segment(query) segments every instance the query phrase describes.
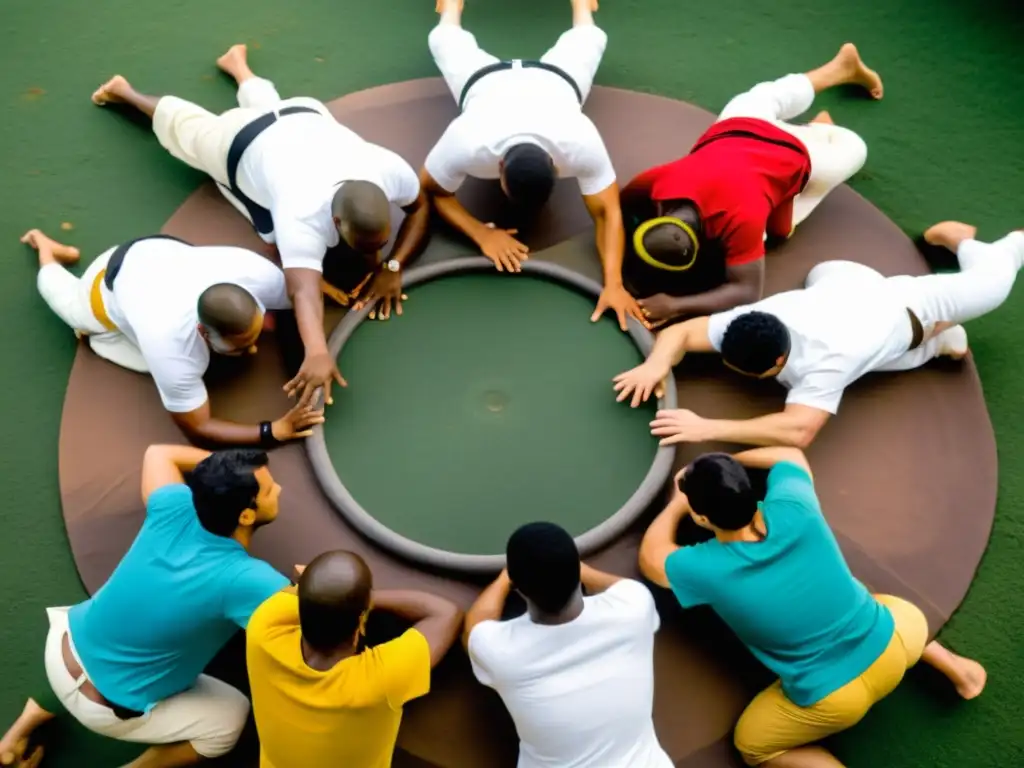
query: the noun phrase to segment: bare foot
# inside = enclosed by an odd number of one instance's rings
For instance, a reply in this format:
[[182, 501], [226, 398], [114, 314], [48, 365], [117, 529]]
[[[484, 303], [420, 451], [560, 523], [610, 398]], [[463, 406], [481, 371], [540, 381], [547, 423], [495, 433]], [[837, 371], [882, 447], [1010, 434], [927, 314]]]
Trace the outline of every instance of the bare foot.
[[93, 93], [91, 98], [94, 104], [101, 106], [111, 103], [121, 103], [125, 102], [125, 94], [130, 91], [131, 87], [127, 80], [121, 75], [115, 75]]
[[29, 245], [38, 251], [44, 248], [49, 248], [54, 258], [62, 264], [68, 265], [77, 262], [80, 256], [79, 249], [59, 243], [46, 235], [38, 229], [32, 229], [22, 236], [21, 242]]
[[963, 240], [974, 239], [977, 233], [976, 227], [958, 221], [944, 221], [932, 226], [925, 231], [923, 237], [927, 244], [945, 247], [955, 252]]
[[883, 95], [883, 86], [881, 78], [876, 72], [865, 65], [855, 45], [851, 43], [846, 43], [841, 48], [836, 57], [837, 61], [848, 71], [847, 82], [863, 87], [875, 99], [881, 99]]
[[38, 746], [32, 753], [26, 756], [25, 753], [28, 747], [28, 743], [27, 739], [23, 739], [15, 746], [13, 750], [0, 753], [0, 766], [4, 766], [4, 768], [38, 768], [44, 755], [44, 751], [42, 746]]
[[834, 121], [831, 117], [829, 111], [821, 111], [809, 122], [813, 124], [818, 123], [823, 124], [834, 125]]
[[227, 52], [220, 56], [216, 61], [217, 66], [225, 72], [232, 75], [240, 69], [244, 68], [248, 68], [247, 61], [247, 44], [235, 44], [229, 48]]
[[955, 687], [961, 697], [966, 700], [974, 699], [982, 693], [987, 681], [987, 673], [985, 669], [979, 662], [960, 656], [956, 656], [959, 665], [966, 682]]

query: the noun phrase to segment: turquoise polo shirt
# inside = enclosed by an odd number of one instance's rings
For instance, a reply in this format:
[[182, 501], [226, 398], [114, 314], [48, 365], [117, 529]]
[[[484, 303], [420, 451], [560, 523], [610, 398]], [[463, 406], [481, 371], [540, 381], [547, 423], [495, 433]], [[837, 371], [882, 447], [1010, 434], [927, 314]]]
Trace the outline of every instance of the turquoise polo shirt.
[[761, 507], [768, 534], [763, 541], [724, 543], [715, 540], [679, 549], [666, 559], [665, 570], [672, 590], [682, 607], [709, 605], [766, 667], [779, 676], [784, 693], [798, 706], [809, 707], [858, 677], [884, 652], [895, 630], [893, 617], [852, 574], [824, 517], [809, 474], [797, 465], [785, 461], [774, 466], [768, 476], [766, 496]]
[[245, 628], [253, 612], [264, 600], [290, 583], [267, 562], [251, 557], [236, 540], [207, 532], [198, 521], [190, 489], [181, 483], [161, 487], [150, 495], [144, 522], [134, 542], [110, 578], [92, 598], [73, 607], [69, 613], [69, 631], [78, 655], [93, 684], [109, 701], [129, 709], [146, 712], [162, 700], [188, 689], [215, 655], [240, 628]]

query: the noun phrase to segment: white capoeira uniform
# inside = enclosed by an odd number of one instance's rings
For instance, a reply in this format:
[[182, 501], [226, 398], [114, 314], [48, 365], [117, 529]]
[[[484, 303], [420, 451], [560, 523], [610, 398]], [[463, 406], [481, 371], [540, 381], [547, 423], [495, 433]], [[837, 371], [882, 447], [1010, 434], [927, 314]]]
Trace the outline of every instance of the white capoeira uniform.
[[211, 348], [198, 331], [198, 299], [204, 291], [215, 284], [232, 283], [246, 289], [263, 309], [290, 309], [283, 271], [267, 259], [246, 249], [229, 246], [192, 246], [169, 238], [136, 241], [128, 250], [110, 290], [104, 275], [116, 247], [108, 250], [94, 260], [79, 279], [62, 265], [51, 263], [38, 270], [37, 283], [40, 294], [52, 310], [79, 335], [85, 337], [96, 354], [127, 369], [152, 375], [165, 409], [173, 413], [186, 413], [201, 407], [209, 399], [203, 378], [210, 361]]
[[760, 83], [748, 91], [733, 98], [720, 113], [718, 120], [741, 117], [761, 119], [771, 123], [799, 139], [807, 149], [810, 157], [811, 170], [807, 184], [794, 200], [792, 226], [796, 226], [805, 220], [830, 192], [845, 182], [863, 167], [867, 158], [867, 146], [863, 139], [851, 130], [841, 126], [817, 123], [797, 124], [790, 122], [810, 109], [816, 96], [809, 78], [803, 74], [790, 74], [779, 79]]
[[426, 171], [444, 189], [453, 194], [468, 177], [493, 180], [500, 177], [500, 162], [508, 149], [520, 143], [536, 144], [551, 156], [560, 178], [576, 178], [584, 196], [600, 193], [617, 180], [609, 154], [594, 123], [582, 113], [582, 106], [589, 94], [608, 40], [605, 32], [593, 24], [578, 25], [563, 33], [553, 47], [538, 61], [557, 68], [570, 78], [576, 87], [555, 72], [514, 62], [511, 68], [487, 73], [465, 88], [478, 70], [500, 63], [499, 59], [480, 48], [474, 35], [458, 25], [442, 21], [429, 33], [428, 43], [435, 62], [457, 103], [461, 101], [462, 112], [448, 127], [425, 160]]
[[[340, 243], [331, 208], [334, 195], [344, 181], [368, 181], [380, 187], [393, 205], [403, 209], [413, 204], [419, 196], [419, 177], [413, 168], [395, 152], [367, 141], [337, 121], [322, 102], [306, 97], [282, 99], [271, 80], [255, 77], [245, 81], [237, 88], [238, 107], [218, 115], [178, 97], [164, 96], [158, 101], [153, 118], [153, 130], [162, 146], [176, 158], [214, 178], [222, 194], [251, 222], [263, 240], [277, 245], [283, 268], [304, 268], [322, 272], [325, 252]], [[238, 191], [263, 210], [270, 226], [255, 221], [247, 205], [230, 188], [228, 160], [232, 144], [242, 130], [271, 113], [279, 116], [247, 145], [238, 160], [236, 180]]]
[[[871, 371], [900, 371], [914, 369], [942, 354], [966, 351], [966, 333], [960, 324], [989, 313], [1006, 301], [1020, 269], [1024, 266], [1024, 232], [1014, 232], [992, 244], [969, 239], [960, 244], [957, 254], [961, 269], [958, 273], [886, 277], [864, 265], [842, 260], [819, 263], [808, 275], [805, 288], [778, 294], [758, 302], [710, 316], [708, 326], [709, 340], [718, 352], [730, 323], [739, 316], [754, 310], [774, 315], [790, 330], [791, 350], [777, 380], [789, 390], [786, 402], [815, 408], [835, 415], [846, 387]], [[908, 310], [919, 320], [924, 331], [924, 341], [912, 350], [913, 327]], [[932, 333], [938, 324], [956, 324], [939, 333]]]

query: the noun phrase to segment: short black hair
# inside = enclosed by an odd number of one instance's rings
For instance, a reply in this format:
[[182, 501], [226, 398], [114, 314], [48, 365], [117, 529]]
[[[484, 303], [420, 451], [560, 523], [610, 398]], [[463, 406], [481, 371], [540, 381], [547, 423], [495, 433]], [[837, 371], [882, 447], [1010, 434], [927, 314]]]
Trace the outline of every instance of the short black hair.
[[518, 591], [541, 610], [551, 614], [562, 610], [580, 587], [580, 556], [575, 542], [571, 535], [558, 525], [548, 522], [534, 522], [522, 526], [511, 535], [506, 546], [506, 562], [509, 579]]
[[372, 591], [372, 572], [362, 557], [354, 552], [339, 550], [322, 553], [310, 562], [298, 581], [298, 595], [300, 626], [303, 639], [317, 651], [329, 653], [354, 640], [363, 615], [370, 606]]
[[779, 318], [769, 313], [758, 311], [751, 311], [739, 315], [730, 322], [724, 334], [721, 346], [721, 355], [724, 361], [737, 370], [752, 375], [761, 375], [778, 365], [778, 360], [789, 354], [791, 342], [789, 331]]
[[390, 223], [390, 204], [384, 190], [370, 181], [345, 181], [334, 195], [332, 202], [332, 215], [340, 221], [348, 225], [358, 236], [374, 237], [385, 231]]
[[219, 283], [209, 287], [200, 295], [197, 308], [200, 323], [223, 337], [236, 336], [250, 331], [260, 311], [260, 307], [254, 296], [240, 285], [229, 283]]
[[691, 509], [698, 514], [704, 516], [717, 528], [729, 531], [739, 530], [750, 524], [757, 510], [758, 499], [746, 469], [730, 455], [723, 453], [709, 453], [701, 456], [694, 460], [678, 481], [679, 490], [687, 496]]
[[692, 263], [698, 244], [683, 228], [674, 223], [666, 222], [660, 224], [656, 224], [646, 231], [642, 237], [642, 245], [649, 255], [657, 261], [672, 267], [683, 267]]
[[503, 176], [508, 197], [518, 208], [531, 212], [539, 211], [548, 200], [554, 187], [557, 176], [553, 159], [545, 150], [535, 144], [522, 143], [510, 147], [503, 156]]
[[214, 452], [198, 464], [188, 478], [188, 485], [192, 491], [193, 501], [200, 524], [210, 533], [226, 537], [231, 536], [238, 527], [240, 514], [247, 509], [254, 509], [259, 492], [259, 483], [255, 476], [257, 470], [269, 464], [267, 452], [256, 449], [229, 449]]

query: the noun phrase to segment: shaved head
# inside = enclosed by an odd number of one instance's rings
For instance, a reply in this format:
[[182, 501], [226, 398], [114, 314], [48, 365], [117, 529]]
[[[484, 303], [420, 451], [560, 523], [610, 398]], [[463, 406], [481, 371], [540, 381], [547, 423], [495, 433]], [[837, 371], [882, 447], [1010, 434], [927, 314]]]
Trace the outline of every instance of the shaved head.
[[386, 242], [390, 226], [390, 204], [383, 190], [375, 184], [364, 181], [349, 181], [342, 184], [334, 196], [332, 203], [332, 213], [341, 236], [349, 245], [357, 250], [379, 250]]
[[363, 616], [370, 607], [372, 588], [372, 573], [363, 559], [357, 554], [346, 551], [332, 551], [321, 554], [310, 562], [298, 581], [300, 625], [303, 638], [313, 649], [323, 653], [329, 653], [353, 643]]
[[259, 305], [253, 295], [239, 285], [227, 283], [220, 283], [209, 287], [201, 295], [198, 301], [198, 315], [200, 323], [223, 337], [231, 337], [245, 334], [251, 330], [257, 317], [261, 311]]

